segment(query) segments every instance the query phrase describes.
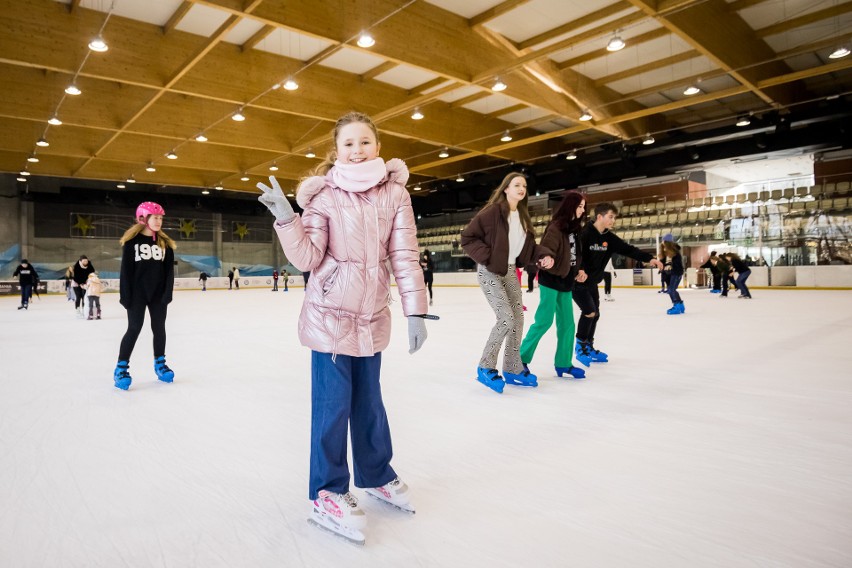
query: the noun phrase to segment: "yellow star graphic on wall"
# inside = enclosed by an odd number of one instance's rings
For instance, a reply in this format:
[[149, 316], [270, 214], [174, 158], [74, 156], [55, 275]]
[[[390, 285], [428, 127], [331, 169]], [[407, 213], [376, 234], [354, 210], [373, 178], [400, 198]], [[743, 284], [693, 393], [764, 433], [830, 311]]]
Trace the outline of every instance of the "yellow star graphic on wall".
[[196, 231], [195, 220], [188, 220], [180, 219], [180, 232], [183, 234], [184, 238], [190, 238]]
[[247, 234], [248, 234], [250, 230], [247, 226], [247, 224], [241, 223], [236, 223], [236, 228], [234, 232], [242, 241]]
[[76, 215], [77, 219], [76, 223], [71, 227], [74, 229], [79, 229], [83, 236], [87, 236], [88, 231], [95, 229], [95, 225], [92, 222], [91, 217], [84, 217], [80, 215]]

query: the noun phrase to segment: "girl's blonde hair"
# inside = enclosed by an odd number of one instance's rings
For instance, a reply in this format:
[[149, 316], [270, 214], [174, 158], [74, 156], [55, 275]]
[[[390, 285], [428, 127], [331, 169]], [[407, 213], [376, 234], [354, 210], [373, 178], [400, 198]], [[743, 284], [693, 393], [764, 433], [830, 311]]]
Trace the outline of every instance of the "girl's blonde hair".
[[671, 241], [663, 241], [661, 246], [662, 250], [662, 253], [664, 256], [673, 257], [679, 253], [680, 249], [679, 245]]
[[[120, 244], [123, 245], [130, 240], [131, 240], [144, 230], [148, 226], [137, 222], [132, 226], [126, 230], [120, 240]], [[172, 249], [176, 249], [176, 244], [173, 239], [172, 239], [161, 230], [157, 232], [157, 245], [164, 250], [168, 247]]]
[[332, 131], [332, 149], [329, 151], [324, 160], [310, 171], [310, 176], [325, 176], [334, 164], [337, 158], [336, 149], [337, 138], [341, 129], [345, 126], [352, 123], [362, 123], [368, 125], [375, 135], [377, 143], [379, 142], [379, 133], [377, 128], [370, 117], [362, 112], [352, 111], [338, 118]]
[[[514, 179], [520, 177], [527, 181], [527, 176], [519, 172], [512, 172], [505, 176], [500, 185], [492, 193], [487, 203], [488, 205], [495, 204], [501, 205], [508, 202], [505, 190]], [[534, 230], [532, 221], [528, 211], [528, 197], [529, 193], [527, 192], [522, 200], [518, 203], [517, 208], [524, 230], [528, 233], [534, 234]]]

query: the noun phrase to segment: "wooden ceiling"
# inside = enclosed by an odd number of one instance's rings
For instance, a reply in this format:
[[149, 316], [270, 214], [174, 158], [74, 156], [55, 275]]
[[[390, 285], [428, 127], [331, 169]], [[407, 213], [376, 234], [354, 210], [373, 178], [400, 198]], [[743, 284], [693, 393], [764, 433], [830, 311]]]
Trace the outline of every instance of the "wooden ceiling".
[[[404, 158], [412, 171], [411, 185], [517, 162], [533, 162], [618, 140], [637, 141], [651, 132], [660, 144], [671, 129], [702, 129], [734, 121], [738, 115], [784, 109], [822, 97], [847, 93], [852, 87], [852, 56], [834, 60], [827, 57], [838, 45], [852, 46], [852, 0], [328, 0], [0, 0], [0, 141], [0, 171], [121, 182], [129, 178], [153, 184], [250, 191], [275, 167], [284, 185], [291, 187], [329, 150], [329, 133], [337, 117], [353, 109], [371, 114], [382, 132], [383, 156]], [[91, 52], [86, 44], [100, 33], [110, 47], [105, 53]], [[606, 43], [616, 34], [626, 41], [626, 49], [608, 53]], [[371, 48], [360, 48], [355, 41], [365, 29], [377, 40]], [[83, 95], [66, 95], [63, 89], [74, 81]], [[498, 77], [509, 87], [499, 94], [490, 89]], [[278, 88], [289, 77], [298, 82], [298, 90]], [[692, 97], [682, 94], [690, 84], [702, 90]], [[239, 108], [247, 116], [242, 123], [230, 119]], [[58, 127], [46, 123], [54, 113], [64, 122]], [[421, 121], [410, 118], [416, 108], [425, 116]], [[578, 119], [589, 108], [593, 121]], [[450, 157], [437, 155], [446, 146]], [[209, 141], [194, 140], [202, 132]], [[35, 145], [43, 137], [50, 146]], [[500, 141], [507, 130], [512, 140]]]

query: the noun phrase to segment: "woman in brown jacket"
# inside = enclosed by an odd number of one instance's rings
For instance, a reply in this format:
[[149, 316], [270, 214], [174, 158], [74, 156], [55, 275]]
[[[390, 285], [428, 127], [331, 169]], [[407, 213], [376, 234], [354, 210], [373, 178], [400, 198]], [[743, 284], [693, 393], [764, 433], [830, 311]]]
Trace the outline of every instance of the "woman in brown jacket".
[[560, 378], [565, 374], [578, 379], [585, 378], [585, 371], [572, 365], [575, 327], [572, 300], [573, 283], [575, 279], [582, 282], [587, 278], [581, 269], [581, 252], [580, 233], [585, 211], [585, 197], [580, 193], [572, 191], [566, 193], [561, 204], [557, 207], [541, 241], [541, 246], [553, 252], [554, 264], [550, 270], [539, 271], [540, 302], [535, 314], [535, 319], [520, 347], [520, 354], [525, 370], [532, 360], [541, 337], [550, 329], [555, 317], [557, 334], [557, 347], [555, 357], [555, 371]]
[[[519, 283], [515, 275], [515, 267], [539, 261], [541, 267], [547, 269], [553, 266], [552, 253], [536, 245], [532, 222], [529, 215], [526, 177], [521, 173], [509, 173], [492, 194], [486, 205], [462, 232], [461, 244], [465, 251], [477, 264], [479, 284], [496, 315], [497, 320], [490, 334], [477, 370], [477, 380], [500, 394], [506, 383], [523, 386], [537, 386], [537, 377], [524, 369], [519, 352], [523, 328], [522, 296]], [[498, 354], [505, 339], [506, 343], [503, 361], [503, 377], [496, 369]]]

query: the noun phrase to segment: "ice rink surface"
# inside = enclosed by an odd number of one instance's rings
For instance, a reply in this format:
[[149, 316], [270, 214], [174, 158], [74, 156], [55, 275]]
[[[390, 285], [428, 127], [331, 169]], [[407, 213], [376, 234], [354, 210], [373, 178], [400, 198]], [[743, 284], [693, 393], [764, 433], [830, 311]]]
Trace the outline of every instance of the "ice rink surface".
[[[850, 567], [852, 557], [852, 291], [754, 291], [755, 300], [721, 299], [703, 290], [684, 291], [687, 314], [667, 317], [668, 298], [650, 289], [614, 289], [615, 302], [603, 304], [596, 344], [610, 355], [610, 363], [594, 365], [585, 381], [557, 379], [552, 368], [556, 330], [545, 336], [530, 369], [539, 375], [539, 388], [508, 387], [501, 397], [474, 381], [475, 369], [494, 316], [477, 288], [437, 288], [429, 338], [419, 354], [407, 354], [407, 328], [398, 302], [394, 303], [394, 338], [383, 356], [383, 389], [395, 446], [394, 468], [411, 487], [417, 514], [411, 517], [354, 491], [368, 515], [367, 546], [355, 547], [306, 524], [310, 410], [309, 351], [299, 345], [295, 329], [304, 291], [243, 290], [176, 293], [169, 314], [167, 359], [177, 376], [173, 385], [158, 383], [152, 370], [151, 331], [143, 330], [130, 365], [134, 381], [129, 393], [114, 389], [111, 376], [126, 318], [115, 293], [102, 296], [104, 321], [78, 320], [63, 296], [36, 299], [28, 312], [16, 311], [17, 299], [0, 298], [0, 567], [22, 567], [517, 567]], [[538, 301], [538, 292], [524, 295], [528, 327]]]

